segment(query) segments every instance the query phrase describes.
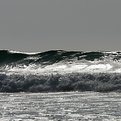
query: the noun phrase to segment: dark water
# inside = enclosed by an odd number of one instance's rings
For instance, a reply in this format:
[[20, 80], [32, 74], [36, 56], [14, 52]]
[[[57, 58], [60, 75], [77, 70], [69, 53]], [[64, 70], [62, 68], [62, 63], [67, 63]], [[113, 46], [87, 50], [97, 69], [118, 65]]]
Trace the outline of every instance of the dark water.
[[104, 92], [110, 92], [114, 91], [117, 92], [121, 92], [121, 75], [119, 72], [118, 74], [114, 73], [91, 73], [93, 74], [85, 73], [72, 73], [68, 74], [58, 74], [52, 75], [54, 74], [48, 75], [30, 75], [32, 74], [26, 75], [21, 75], [11, 74], [13, 75], [0, 74], [0, 92], [59, 92], [76, 91], [85, 91]]
[[[32, 63], [37, 64], [48, 65], [56, 63], [62, 61], [67, 61], [72, 60], [76, 58], [77, 60], [81, 60], [84, 59], [90, 61], [94, 61], [96, 59], [103, 59], [104, 56], [108, 56], [113, 54], [108, 54], [101, 52], [91, 52], [75, 51], [70, 51], [58, 50], [54, 50], [43, 52], [38, 53], [30, 54], [19, 52], [14, 52], [7, 50], [0, 50], [0, 65], [7, 64], [12, 64], [13, 66], [17, 64], [25, 64], [23, 65], [34, 64]], [[116, 58], [117, 56], [119, 60], [121, 55], [120, 53], [116, 53], [119, 55], [115, 55]]]
[[0, 93], [0, 121], [121, 121], [121, 94], [112, 92], [113, 93], [107, 93], [87, 92], [69, 92], [63, 93], [65, 92], [61, 92], [59, 93], [8, 93]]

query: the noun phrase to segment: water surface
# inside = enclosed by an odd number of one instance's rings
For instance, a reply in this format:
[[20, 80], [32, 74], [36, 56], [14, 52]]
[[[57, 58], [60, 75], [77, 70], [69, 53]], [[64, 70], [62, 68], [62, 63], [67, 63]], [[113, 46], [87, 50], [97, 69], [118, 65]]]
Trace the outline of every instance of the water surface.
[[56, 93], [0, 93], [0, 121], [121, 121], [121, 93], [113, 93], [115, 92], [108, 93], [88, 92], [58, 92]]

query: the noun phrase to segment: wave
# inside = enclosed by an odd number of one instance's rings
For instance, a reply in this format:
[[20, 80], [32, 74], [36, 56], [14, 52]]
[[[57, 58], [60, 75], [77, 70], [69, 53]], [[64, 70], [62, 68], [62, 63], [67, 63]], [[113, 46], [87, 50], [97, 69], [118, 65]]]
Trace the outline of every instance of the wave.
[[114, 91], [120, 91], [121, 89], [121, 52], [119, 51], [116, 52], [104, 51], [91, 52], [75, 51], [53, 50], [45, 52], [30, 53], [26, 53], [6, 50], [0, 50], [0, 92], [38, 92], [59, 91], [97, 91], [101, 92]]
[[95, 73], [91, 74], [87, 73], [70, 73], [72, 74], [67, 74], [63, 75], [59, 74], [53, 75], [38, 75], [40, 76], [34, 75], [26, 75], [28, 76], [20, 75], [10, 75], [0, 74], [0, 92], [46, 92], [71, 91], [90, 91], [103, 92], [107, 92], [116, 91], [121, 92], [121, 74], [117, 74], [101, 73]]
[[[44, 64], [46, 61], [46, 64], [52, 64], [62, 61], [72, 61], [76, 59], [77, 60], [86, 60], [88, 61], [101, 60], [105, 58], [109, 58], [108, 57], [113, 60], [120, 60], [121, 58], [121, 54], [120, 50], [119, 52], [100, 52], [102, 51], [98, 52], [99, 51], [95, 52], [91, 52], [75, 51], [71, 51], [57, 50], [53, 50], [45, 52], [38, 53], [40, 52], [34, 53], [29, 53], [13, 51], [5, 50], [0, 50], [0, 65], [3, 64], [12, 64], [14, 63], [21, 64], [19, 63], [26, 64], [27, 60], [28, 62], [28, 64], [34, 63], [37, 64], [35, 63]], [[113, 58], [110, 58], [111, 57]]]
[[121, 52], [92, 52], [74, 51], [54, 50], [49, 51], [45, 52], [37, 53], [25, 53], [12, 51], [4, 50], [0, 50], [0, 73], [4, 73], [2, 72], [9, 74], [13, 73], [27, 74], [48, 74], [61, 73], [84, 72], [98, 72], [120, 73], [121, 71]]
[[[45, 62], [49, 62], [45, 64], [51, 64], [56, 63], [60, 61], [65, 60], [67, 61], [72, 59], [77, 58], [78, 60], [83, 59], [89, 60], [93, 61], [94, 59], [98, 59], [102, 57], [103, 55], [104, 57], [104, 54], [100, 52], [89, 52], [83, 53], [85, 52], [71, 51], [56, 50], [46, 51], [48, 52], [36, 53], [33, 54], [29, 53], [25, 53], [13, 51], [4, 50], [0, 50], [0, 64], [7, 64], [16, 63], [20, 62], [24, 64], [25, 62], [25, 65], [27, 60], [29, 64], [33, 62], [33, 63], [37, 63], [44, 64]], [[31, 58], [31, 59], [29, 58], [30, 56]], [[32, 59], [33, 57], [33, 61]], [[34, 59], [35, 58], [37, 59]]]

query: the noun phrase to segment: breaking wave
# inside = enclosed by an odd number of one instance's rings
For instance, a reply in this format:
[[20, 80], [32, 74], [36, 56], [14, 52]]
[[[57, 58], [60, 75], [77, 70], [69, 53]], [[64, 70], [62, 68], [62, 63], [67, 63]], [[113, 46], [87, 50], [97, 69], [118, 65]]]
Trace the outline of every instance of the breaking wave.
[[0, 92], [47, 92], [66, 91], [93, 91], [104, 92], [117, 91], [121, 91], [121, 74], [116, 74], [98, 73], [93, 74], [83, 73], [70, 73], [72, 74], [67, 74], [63, 75], [59, 74], [53, 75], [38, 75], [40, 76], [32, 75], [25, 76], [23, 75], [9, 75], [1, 74], [0, 77]]
[[102, 92], [117, 91], [121, 91], [121, 61], [120, 63], [121, 56], [121, 52], [95, 52], [71, 51], [55, 50], [39, 53], [27, 54], [29, 53], [16, 52], [5, 50], [0, 50], [0, 92], [47, 92], [52, 91], [50, 92], [63, 91], [97, 91]]

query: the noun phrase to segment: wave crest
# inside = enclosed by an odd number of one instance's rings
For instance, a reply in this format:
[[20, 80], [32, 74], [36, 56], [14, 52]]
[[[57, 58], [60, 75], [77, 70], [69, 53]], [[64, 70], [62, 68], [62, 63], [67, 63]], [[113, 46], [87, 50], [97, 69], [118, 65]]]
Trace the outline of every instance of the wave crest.
[[91, 52], [75, 51], [53, 50], [45, 52], [39, 53], [35, 53], [31, 54], [6, 50], [0, 50], [0, 92], [37, 92], [58, 91], [99, 91], [103, 92], [112, 91], [120, 91], [121, 89], [121, 52]]

